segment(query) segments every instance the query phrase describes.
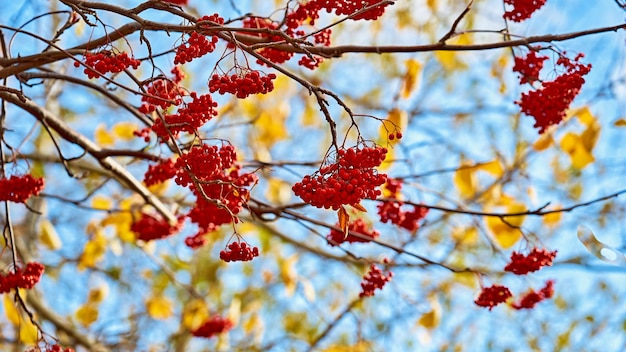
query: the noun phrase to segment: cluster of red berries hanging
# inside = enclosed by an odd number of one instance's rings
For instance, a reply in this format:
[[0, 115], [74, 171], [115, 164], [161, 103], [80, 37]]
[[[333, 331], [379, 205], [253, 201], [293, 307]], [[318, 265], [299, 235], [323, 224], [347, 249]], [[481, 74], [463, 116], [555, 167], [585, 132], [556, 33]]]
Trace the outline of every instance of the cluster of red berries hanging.
[[178, 85], [184, 78], [183, 72], [176, 66], [171, 71], [174, 75], [173, 79], [159, 78], [149, 82], [146, 88], [146, 94], [142, 96], [142, 104], [138, 111], [146, 114], [155, 111], [157, 107], [165, 109], [173, 105], [179, 105], [183, 103], [182, 97], [186, 94], [185, 90]]
[[[174, 61], [174, 64], [184, 64], [214, 51], [219, 38], [213, 34], [209, 40], [206, 35], [196, 32], [192, 32], [184, 43], [177, 48]], [[213, 22], [218, 25], [224, 24], [224, 19], [217, 14], [214, 14], [210, 16], [204, 16], [198, 19], [198, 21], [208, 21]], [[201, 26], [202, 28], [206, 26]]]
[[174, 234], [181, 230], [182, 220], [185, 218], [180, 218], [178, 223], [172, 227], [165, 219], [161, 219], [148, 214], [142, 213], [141, 218], [133, 223], [130, 228], [136, 235], [138, 240], [147, 241], [162, 239]]
[[[558, 76], [552, 81], [543, 81], [540, 88], [522, 94], [521, 99], [516, 103], [524, 114], [534, 117], [535, 121], [534, 127], [539, 128], [539, 134], [544, 133], [548, 127], [558, 124], [565, 118], [570, 105], [579, 93], [585, 81], [583, 77], [591, 71], [591, 64], [585, 65], [578, 61], [585, 55], [579, 53], [574, 60], [561, 56], [556, 63], [565, 68], [565, 72]], [[520, 81], [532, 83], [534, 78], [538, 75], [544, 61], [548, 57], [538, 56], [535, 52], [530, 52], [525, 59], [516, 60], [514, 71], [520, 73]]]
[[9, 273], [0, 275], [0, 293], [6, 293], [19, 288], [28, 289], [32, 289], [39, 281], [44, 272], [45, 268], [43, 265], [37, 262], [31, 262], [26, 264], [24, 268], [16, 268]]
[[[527, 255], [513, 252], [509, 263], [505, 266], [504, 270], [519, 275], [523, 275], [540, 270], [543, 267], [552, 265], [553, 260], [556, 256], [557, 251], [549, 251], [542, 249], [533, 248], [531, 252]], [[489, 287], [484, 287], [475, 302], [478, 306], [487, 307], [490, 311], [494, 307], [505, 302], [513, 296], [507, 287], [500, 285], [493, 285]], [[523, 295], [519, 301], [511, 305], [515, 309], [532, 309], [538, 303], [553, 296], [554, 292], [553, 286], [554, 282], [550, 279], [540, 291], [532, 290]]]
[[223, 75], [213, 74], [208, 83], [209, 91], [212, 93], [217, 92], [222, 95], [229, 93], [235, 95], [238, 99], [243, 99], [253, 94], [266, 94], [274, 90], [273, 80], [277, 77], [272, 73], [265, 75], [258, 71], [247, 70], [242, 70], [237, 74], [228, 75], [228, 74]]
[[175, 162], [171, 159], [165, 159], [167, 160], [162, 160], [158, 163], [154, 165], [150, 165], [144, 176], [144, 181], [145, 185], [149, 187], [158, 184], [162, 183], [166, 181], [175, 177], [177, 170], [175, 166]]
[[44, 184], [44, 178], [35, 178], [29, 174], [24, 175], [20, 176], [13, 175], [8, 178], [0, 178], [0, 201], [9, 201], [19, 203], [24, 203], [32, 196], [36, 196], [43, 190]]
[[210, 338], [216, 335], [224, 333], [231, 329], [234, 326], [231, 320], [227, 318], [224, 318], [218, 315], [216, 315], [205, 321], [205, 322], [197, 328], [191, 332], [193, 336], [206, 338]]
[[250, 261], [259, 256], [259, 249], [255, 246], [252, 247], [243, 242], [234, 241], [228, 245], [227, 249], [220, 251], [220, 259], [226, 262], [246, 261]]
[[345, 242], [352, 243], [366, 243], [370, 241], [379, 237], [380, 233], [374, 229], [370, 229], [369, 226], [363, 219], [360, 218], [348, 224], [348, 232], [358, 233], [364, 237], [358, 237], [354, 235], [333, 229], [331, 229], [330, 233], [327, 237], [328, 243], [333, 246], [339, 245]]
[[375, 199], [381, 195], [381, 190], [375, 189], [385, 183], [387, 179], [387, 174], [378, 174], [375, 168], [380, 166], [384, 160], [387, 152], [387, 148], [377, 147], [356, 147], [345, 149], [340, 149], [337, 153], [335, 162], [320, 168], [319, 173], [312, 175], [306, 175], [301, 182], [296, 183], [291, 190], [305, 202], [316, 207], [337, 210], [343, 205], [358, 205], [362, 199]]
[[56, 344], [54, 345], [47, 346], [45, 352], [74, 352], [76, 351], [72, 348], [68, 347], [65, 348], [60, 345]]
[[546, 0], [504, 0], [504, 3], [508, 5], [512, 5], [513, 9], [505, 12], [503, 16], [506, 19], [516, 22], [521, 22], [525, 20], [530, 18], [534, 12], [535, 12], [545, 5]]
[[[90, 78], [98, 78], [102, 75], [110, 72], [113, 73], [118, 73], [123, 71], [129, 67], [136, 69], [140, 66], [141, 61], [129, 57], [127, 53], [123, 52], [117, 54], [108, 50], [104, 50], [94, 54], [88, 52], [84, 56], [84, 64], [88, 66], [88, 67], [84, 69], [84, 73]], [[74, 66], [80, 68], [81, 64], [75, 60]]]
[[362, 290], [358, 297], [365, 297], [374, 296], [376, 288], [382, 290], [386, 283], [390, 281], [393, 276], [392, 272], [383, 273], [383, 271], [375, 265], [371, 263], [368, 273], [364, 275], [361, 285]]
[[151, 129], [159, 138], [160, 142], [165, 142], [170, 139], [170, 134], [175, 137], [181, 132], [196, 134], [199, 128], [218, 114], [217, 109], [217, 104], [209, 94], [198, 96], [195, 91], [190, 94], [192, 101], [179, 108], [175, 114], [167, 114], [161, 119], [157, 119]]
[[[384, 223], [391, 223], [399, 227], [412, 232], [419, 230], [419, 221], [423, 219], [428, 213], [428, 208], [422, 206], [410, 205], [410, 210], [406, 210], [404, 202], [399, 200], [395, 200], [391, 201], [382, 201], [377, 206], [377, 212], [380, 217], [380, 221]], [[397, 179], [388, 179], [383, 188], [390, 194], [389, 198], [399, 199], [400, 195], [400, 191], [402, 186], [402, 181]]]

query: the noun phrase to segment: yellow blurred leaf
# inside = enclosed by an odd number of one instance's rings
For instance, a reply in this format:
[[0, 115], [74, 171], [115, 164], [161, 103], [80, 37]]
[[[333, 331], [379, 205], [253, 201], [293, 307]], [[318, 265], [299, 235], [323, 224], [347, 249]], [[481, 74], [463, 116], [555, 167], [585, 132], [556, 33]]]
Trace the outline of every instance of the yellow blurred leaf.
[[[521, 239], [522, 234], [519, 228], [522, 224], [526, 216], [507, 216], [502, 219], [498, 217], [489, 216], [491, 217], [486, 217], [486, 224], [494, 239], [499, 246], [506, 249], [511, 247]], [[524, 212], [527, 210], [524, 204], [518, 203], [513, 203], [507, 207], [506, 212], [509, 213], [517, 213]]]
[[612, 124], [617, 127], [622, 127], [626, 126], [626, 120], [625, 118], [621, 118], [617, 120]]
[[468, 162], [462, 162], [460, 166], [454, 175], [453, 180], [454, 183], [461, 196], [465, 198], [470, 198], [476, 193], [477, 182], [475, 174], [475, 168]]
[[97, 263], [103, 259], [106, 252], [107, 246], [107, 241], [101, 229], [98, 229], [90, 240], [86, 243], [78, 263], [78, 269], [82, 271], [86, 268], [90, 268], [95, 267]]
[[534, 150], [538, 151], [542, 151], [550, 147], [554, 142], [553, 138], [551, 133], [543, 133], [532, 146]]
[[560, 221], [562, 216], [562, 212], [553, 212], [555, 213], [550, 213], [543, 216], [543, 224], [549, 227], [553, 227], [557, 225]]
[[158, 320], [166, 319], [173, 315], [173, 302], [166, 297], [162, 296], [154, 296], [147, 299], [145, 303], [148, 314], [151, 318]]
[[296, 271], [295, 266], [298, 260], [298, 256], [299, 255], [295, 254], [279, 262], [280, 273], [280, 277], [285, 286], [287, 296], [290, 297], [294, 294], [297, 284], [297, 275]]
[[493, 160], [493, 161], [481, 164], [478, 169], [486, 172], [496, 177], [498, 177], [502, 176], [503, 172], [503, 168], [499, 160]]
[[581, 123], [587, 126], [589, 126], [596, 123], [597, 119], [591, 112], [589, 108], [587, 107], [583, 107], [574, 112], [575, 115]]
[[95, 137], [95, 142], [101, 146], [111, 146], [114, 144], [115, 140], [111, 134], [107, 131], [104, 124], [99, 124], [95, 129], [94, 135]]
[[9, 294], [5, 294], [3, 298], [3, 304], [5, 313], [7, 320], [13, 324], [14, 326], [18, 326], [20, 323], [20, 314], [15, 305], [16, 304], [13, 299], [13, 293]]
[[275, 204], [285, 204], [290, 200], [291, 196], [291, 187], [288, 183], [283, 180], [276, 178], [269, 178], [268, 184], [266, 192], [266, 196], [268, 200]]
[[90, 290], [88, 296], [88, 303], [92, 303], [96, 304], [101, 302], [105, 299], [108, 294], [108, 286], [105, 284], [103, 284], [98, 287]]
[[560, 144], [561, 149], [567, 153], [570, 157], [573, 167], [580, 170], [582, 169], [595, 160], [589, 149], [587, 149], [583, 141], [579, 135], [569, 132], [561, 139]]
[[92, 198], [92, 206], [94, 209], [103, 210], [109, 210], [112, 208], [112, 204], [111, 200], [107, 197], [101, 195], [97, 195]]
[[414, 59], [410, 59], [405, 61], [406, 72], [403, 78], [402, 91], [402, 97], [406, 99], [410, 96], [412, 92], [418, 88], [420, 82], [420, 78], [423, 67], [423, 64], [417, 60]]
[[364, 341], [360, 341], [353, 345], [332, 345], [322, 351], [324, 352], [370, 352], [372, 347], [368, 342]]
[[440, 323], [441, 317], [441, 306], [436, 299], [432, 299], [432, 304], [431, 302], [432, 309], [428, 312], [424, 314], [419, 318], [418, 323], [421, 326], [427, 329], [433, 329], [437, 327]]
[[316, 295], [314, 287], [310, 281], [301, 278], [300, 282], [302, 286], [304, 296], [306, 300], [310, 303], [315, 301], [316, 297]]
[[45, 245], [48, 249], [52, 250], [56, 250], [62, 248], [62, 242], [52, 223], [47, 219], [42, 219], [39, 224], [39, 239], [43, 245]]
[[38, 343], [39, 337], [38, 335], [39, 331], [37, 327], [31, 320], [29, 317], [22, 317], [19, 327], [19, 340], [25, 345], [34, 345]]
[[315, 126], [319, 125], [318, 112], [314, 107], [313, 103], [308, 102], [307, 98], [307, 102], [304, 108], [304, 110], [301, 119], [303, 127], [304, 126], [308, 127]]
[[190, 330], [194, 330], [201, 326], [209, 317], [208, 308], [203, 300], [197, 299], [191, 301], [186, 304], [183, 310], [183, 316], [182, 318], [183, 326]]
[[393, 164], [395, 157], [395, 149], [393, 148], [388, 148], [387, 147], [388, 151], [385, 157], [385, 158], [381, 164], [378, 168], [379, 171], [384, 171], [390, 168]]
[[127, 141], [134, 140], [132, 139], [136, 138], [133, 132], [139, 129], [136, 123], [129, 122], [119, 122], [112, 127], [112, 133], [120, 139]]
[[97, 306], [91, 303], [87, 303], [77, 309], [74, 315], [78, 322], [84, 327], [88, 327], [92, 324], [98, 319], [99, 311]]
[[452, 233], [452, 237], [456, 242], [467, 245], [472, 245], [477, 243], [479, 238], [478, 231], [475, 227], [470, 227], [468, 228], [455, 228]]
[[[462, 70], [467, 69], [467, 65], [459, 59], [459, 51], [451, 50], [446, 51], [437, 51], [434, 53], [435, 57], [438, 61], [445, 71]], [[447, 44], [452, 45], [468, 45], [472, 44], [472, 39], [471, 35], [467, 34], [462, 34], [464, 35], [459, 35], [447, 41]]]

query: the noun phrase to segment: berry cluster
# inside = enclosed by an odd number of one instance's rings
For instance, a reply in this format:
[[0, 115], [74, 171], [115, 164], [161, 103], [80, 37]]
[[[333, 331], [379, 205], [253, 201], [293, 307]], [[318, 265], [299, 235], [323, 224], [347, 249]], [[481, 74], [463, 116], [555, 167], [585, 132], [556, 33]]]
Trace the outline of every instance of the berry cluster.
[[364, 276], [361, 284], [362, 290], [358, 297], [365, 297], [374, 296], [376, 289], [382, 289], [386, 283], [390, 281], [393, 276], [392, 272], [383, 273], [382, 270], [373, 264], [371, 264], [368, 273]]
[[187, 5], [188, 1], [189, 0], [163, 0], [163, 1], [174, 4], [179, 5]]
[[531, 309], [535, 307], [535, 305], [544, 300], [551, 298], [554, 294], [553, 281], [549, 279], [546, 283], [544, 287], [537, 292], [537, 291], [532, 290], [524, 295], [519, 301], [512, 304], [513, 308], [518, 310], [523, 309]]
[[[259, 29], [278, 30], [279, 26], [278, 23], [266, 18], [251, 16], [243, 20], [242, 24], [243, 28]], [[277, 64], [281, 64], [289, 60], [294, 54], [290, 52], [275, 49], [275, 48], [268, 47], [258, 50], [258, 53], [270, 61]], [[242, 32], [248, 35], [262, 38], [266, 38], [270, 42], [279, 42], [284, 41], [284, 38], [280, 36], [266, 33], [252, 32]], [[262, 64], [264, 63], [258, 59], [257, 63]]]
[[400, 201], [382, 201], [377, 207], [381, 222], [385, 223], [389, 222], [407, 230], [413, 232], [419, 229], [419, 221], [425, 217], [428, 212], [428, 208], [421, 206], [412, 205], [412, 210], [408, 211], [403, 210], [402, 207], [404, 203]]
[[158, 219], [148, 214], [142, 213], [141, 218], [133, 223], [130, 228], [137, 236], [137, 239], [147, 242], [153, 240], [161, 239], [178, 232], [181, 229], [183, 217], [179, 218], [179, 222], [175, 226], [170, 226], [166, 220], [162, 219]]
[[218, 315], [212, 317], [206, 321], [199, 327], [191, 332], [193, 336], [200, 337], [209, 338], [215, 335], [225, 333], [233, 327], [233, 323], [227, 318], [223, 318]]
[[539, 74], [543, 66], [543, 62], [549, 58], [546, 56], [538, 56], [535, 51], [530, 51], [525, 58], [515, 57], [513, 71], [520, 74], [520, 84], [529, 83], [531, 84], [539, 79]]
[[583, 65], [577, 61], [584, 55], [580, 54], [573, 60], [563, 57], [558, 58], [557, 65], [563, 66], [567, 71], [560, 75], [553, 81], [543, 82], [541, 89], [523, 93], [521, 99], [515, 103], [520, 106], [522, 112], [535, 118], [535, 122], [534, 127], [539, 127], [539, 134], [544, 133], [549, 126], [558, 124], [565, 118], [567, 110], [574, 99], [578, 94], [585, 81], [583, 76], [590, 72], [591, 65]]
[[339, 245], [345, 242], [353, 243], [358, 242], [365, 243], [370, 241], [379, 237], [379, 232], [374, 229], [369, 229], [367, 224], [364, 220], [360, 218], [348, 224], [348, 231], [356, 233], [363, 235], [365, 237], [358, 237], [351, 234], [345, 234], [344, 232], [331, 229], [330, 233], [327, 237], [329, 243], [333, 246]]
[[42, 190], [44, 186], [44, 178], [35, 178], [29, 174], [18, 176], [14, 175], [8, 178], [0, 178], [0, 201], [9, 201], [19, 203], [24, 203], [32, 196], [38, 195]]
[[388, 4], [382, 4], [375, 6], [381, 2], [380, 0], [313, 0], [300, 5], [294, 12], [294, 17], [304, 20], [309, 16], [314, 19], [319, 18], [319, 13], [322, 9], [329, 13], [334, 11], [337, 16], [351, 16], [356, 13], [367, 7], [374, 6], [374, 7], [366, 11], [350, 18], [353, 20], [375, 20], [384, 14], [385, 8]]
[[336, 210], [343, 205], [358, 205], [362, 199], [375, 199], [381, 195], [381, 191], [375, 188], [386, 182], [387, 178], [386, 174], [378, 174], [374, 168], [378, 167], [384, 160], [387, 152], [387, 148], [377, 147], [368, 147], [362, 148], [355, 147], [347, 149], [338, 150], [336, 162], [322, 167], [317, 175], [306, 175], [301, 182], [296, 183], [292, 188], [295, 194], [300, 197], [303, 201], [316, 207]]
[[259, 250], [257, 246], [252, 247], [248, 246], [245, 242], [233, 242], [229, 244], [227, 249], [220, 251], [220, 259], [226, 262], [245, 261], [250, 261], [259, 256]]
[[206, 36], [193, 31], [185, 43], [178, 47], [175, 55], [174, 64], [182, 64], [193, 61], [193, 59], [201, 57], [215, 50], [218, 40], [218, 36], [212, 36], [210, 42]]
[[146, 88], [146, 95], [143, 95], [141, 99], [143, 103], [139, 110], [141, 112], [146, 114], [155, 111], [157, 107], [165, 109], [173, 105], [179, 105], [183, 103], [182, 97], [186, 94], [185, 90], [178, 85], [184, 78], [183, 72], [176, 66], [171, 72], [175, 75], [172, 80], [161, 78], [153, 80]]
[[534, 12], [535, 12], [545, 5], [546, 0], [504, 0], [504, 3], [513, 6], [513, 9], [504, 13], [503, 18], [516, 22], [521, 22], [525, 20], [530, 18]]
[[162, 161], [155, 165], [151, 165], [148, 169], [144, 176], [144, 182], [146, 186], [150, 187], [150, 186], [164, 182], [169, 179], [173, 178], [176, 174], [177, 170], [175, 167], [175, 163], [172, 159], [162, 160]]
[[226, 75], [213, 74], [208, 83], [209, 91], [212, 93], [217, 92], [222, 95], [228, 93], [235, 95], [238, 98], [243, 99], [252, 94], [266, 94], [272, 91], [274, 88], [273, 80], [277, 77], [275, 74], [262, 75], [257, 71], [248, 71], [240, 74]]
[[510, 263], [505, 266], [504, 270], [519, 275], [523, 275], [540, 270], [543, 266], [551, 266], [554, 258], [556, 257], [557, 251], [552, 251], [552, 252], [542, 249], [533, 248], [531, 252], [526, 256], [520, 253], [514, 252], [512, 254]]
[[483, 307], [488, 307], [490, 311], [497, 305], [506, 301], [513, 296], [508, 288], [504, 286], [498, 285], [491, 285], [493, 286], [483, 288], [478, 298], [474, 301], [476, 305]]
[[46, 351], [47, 352], [75, 352], [75, 350], [74, 349], [69, 347], [65, 348], [64, 349], [61, 345], [55, 344], [56, 345], [47, 346]]
[[45, 269], [43, 265], [37, 262], [29, 262], [23, 269], [19, 268], [15, 268], [15, 270], [5, 275], [0, 275], [0, 293], [5, 293], [9, 292], [13, 289], [23, 288], [24, 289], [32, 289], [39, 281]]
[[[176, 161], [175, 168], [178, 170], [174, 181], [181, 186], [190, 188], [197, 198], [196, 204], [187, 215], [193, 223], [198, 224], [199, 232], [194, 236], [186, 238], [185, 243], [192, 248], [197, 248], [205, 244], [204, 234], [214, 230], [221, 225], [238, 221], [236, 216], [243, 208], [249, 197], [249, 187], [256, 183], [257, 179], [255, 175], [248, 173], [240, 174], [240, 167], [236, 162], [236, 153], [234, 147], [230, 145], [226, 145], [219, 148], [215, 146], [202, 145], [193, 147]], [[196, 185], [200, 186], [201, 190], [197, 189]]]
[[[116, 54], [107, 50], [105, 50], [95, 54], [87, 53], [84, 56], [84, 63], [89, 67], [84, 69], [84, 73], [90, 78], [98, 78], [109, 72], [114, 73], [119, 73], [130, 67], [137, 69], [141, 63], [140, 61], [129, 57], [127, 53], [123, 52]], [[80, 63], [75, 60], [74, 65], [76, 67], [80, 67]]]
[[196, 134], [198, 129], [218, 114], [217, 109], [217, 104], [209, 94], [198, 96], [196, 92], [192, 92], [190, 95], [193, 101], [178, 109], [177, 114], [169, 114], [164, 116], [163, 119], [157, 119], [151, 129], [152, 129], [162, 142], [169, 140], [170, 133], [175, 137], [181, 132], [186, 132], [192, 134]]

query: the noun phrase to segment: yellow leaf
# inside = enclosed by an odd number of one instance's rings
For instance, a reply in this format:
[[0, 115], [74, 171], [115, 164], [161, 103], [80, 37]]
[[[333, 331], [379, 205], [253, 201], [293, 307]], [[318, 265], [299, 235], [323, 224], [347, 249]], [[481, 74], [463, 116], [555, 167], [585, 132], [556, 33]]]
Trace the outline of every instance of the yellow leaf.
[[625, 118], [621, 118], [619, 119], [612, 124], [617, 127], [622, 127], [626, 126], [626, 120]]
[[191, 301], [186, 304], [183, 310], [183, 326], [190, 330], [194, 330], [201, 326], [205, 321], [209, 318], [208, 309], [204, 301], [199, 299], [196, 299]]
[[[459, 52], [452, 50], [446, 51], [437, 51], [434, 53], [435, 57], [439, 62], [445, 71], [462, 70], [466, 69], [467, 65], [462, 61], [458, 58]], [[472, 44], [472, 37], [468, 34], [464, 34], [455, 37], [447, 41], [447, 44], [452, 45], [468, 45]]]
[[584, 107], [579, 109], [574, 113], [580, 122], [587, 126], [589, 126], [596, 123], [597, 119], [591, 112], [588, 107]]
[[[521, 239], [522, 233], [519, 228], [522, 224], [526, 216], [507, 216], [502, 219], [498, 217], [490, 217], [486, 217], [486, 224], [497, 244], [504, 249], [510, 248]], [[525, 205], [518, 203], [514, 203], [507, 207], [507, 213], [517, 213], [527, 211]]]
[[77, 309], [74, 315], [77, 320], [82, 326], [87, 327], [94, 323], [98, 318], [99, 311], [97, 306], [91, 303], [87, 303]]
[[405, 75], [403, 79], [402, 90], [402, 97], [406, 99], [410, 96], [412, 92], [418, 88], [420, 81], [420, 76], [423, 68], [423, 64], [417, 60], [413, 59], [405, 60], [406, 71]]
[[285, 127], [286, 120], [290, 111], [289, 105], [285, 102], [284, 102], [270, 110], [262, 111], [254, 123], [254, 128], [250, 130], [255, 134], [258, 141], [267, 147], [271, 147], [277, 142], [285, 139], [289, 136]]
[[112, 131], [114, 135], [123, 140], [128, 141], [132, 140], [136, 138], [133, 132], [139, 129], [136, 123], [129, 122], [121, 122], [116, 124], [112, 127]]
[[285, 286], [287, 296], [290, 297], [294, 294], [298, 282], [297, 277], [295, 266], [298, 260], [298, 255], [294, 254], [288, 258], [280, 261], [280, 275], [281, 279]]
[[436, 328], [439, 324], [441, 319], [441, 306], [436, 299], [431, 299], [432, 303], [431, 302], [432, 309], [428, 312], [422, 315], [418, 321], [419, 325], [427, 329], [432, 329]]
[[478, 230], [474, 227], [470, 227], [468, 228], [457, 228], [453, 230], [452, 235], [453, 238], [456, 242], [467, 245], [472, 245], [477, 243], [479, 238], [478, 234]]
[[499, 160], [493, 160], [493, 161], [481, 164], [478, 169], [481, 170], [485, 171], [494, 176], [498, 177], [502, 176], [503, 172], [503, 168]]
[[462, 162], [460, 166], [454, 175], [453, 180], [454, 183], [461, 196], [465, 198], [470, 198], [476, 193], [477, 182], [475, 174], [475, 168], [468, 162]]
[[549, 133], [543, 133], [532, 146], [534, 150], [538, 151], [542, 151], [548, 148], [552, 145], [554, 141], [551, 134]]
[[301, 278], [300, 282], [302, 286], [304, 296], [306, 300], [310, 303], [314, 302], [316, 298], [316, 295], [314, 287], [310, 281]]
[[15, 305], [16, 304], [12, 298], [13, 294], [5, 294], [3, 298], [3, 304], [5, 313], [7, 320], [15, 326], [19, 326], [21, 318], [20, 314]]
[[596, 143], [600, 133], [600, 125], [597, 123], [593, 123], [588, 125], [581, 135], [581, 140], [584, 147], [590, 154], [593, 149]]
[[266, 196], [268, 200], [275, 204], [285, 204], [290, 200], [291, 196], [291, 189], [290, 185], [286, 182], [280, 179], [274, 178], [269, 179], [267, 188], [266, 192]]
[[348, 233], [349, 219], [349, 215], [343, 206], [341, 206], [337, 212], [338, 216], [338, 221], [339, 225], [338, 226], [345, 234], [346, 237]]
[[378, 168], [379, 171], [383, 171], [389, 169], [393, 164], [395, 157], [395, 149], [393, 148], [387, 148], [387, 153], [384, 160]]
[[19, 339], [23, 344], [28, 345], [36, 345], [39, 339], [38, 333], [39, 335], [39, 330], [35, 324], [31, 320], [29, 317], [22, 317], [19, 327]]
[[103, 259], [106, 252], [107, 246], [107, 241], [101, 229], [98, 229], [92, 238], [86, 243], [78, 263], [78, 269], [83, 270], [86, 268], [90, 268], [95, 267], [97, 263]]
[[113, 137], [106, 129], [104, 124], [99, 124], [95, 129], [95, 139], [96, 143], [102, 146], [109, 146], [113, 145], [115, 141]]
[[61, 240], [52, 223], [47, 219], [42, 219], [39, 225], [39, 239], [43, 245], [45, 245], [48, 249], [52, 250], [56, 250], [62, 248], [62, 244]]
[[319, 125], [318, 112], [314, 107], [315, 106], [311, 103], [307, 102], [304, 108], [304, 110], [301, 119], [303, 127], [304, 126], [310, 127]]
[[555, 213], [550, 213], [543, 216], [543, 224], [549, 227], [553, 227], [557, 225], [560, 221], [562, 216], [562, 212], [553, 212]]
[[581, 137], [571, 132], [569, 132], [561, 139], [560, 144], [561, 149], [567, 153], [570, 157], [573, 167], [580, 170], [582, 169], [595, 160], [593, 156], [590, 152], [586, 147]]
[[162, 296], [154, 296], [146, 300], [146, 306], [148, 314], [151, 318], [158, 320], [166, 319], [173, 315], [173, 302], [166, 297]]
[[100, 210], [109, 210], [112, 208], [112, 204], [111, 200], [107, 197], [99, 195], [97, 195], [92, 198], [92, 208]]
[[88, 303], [91, 303], [96, 304], [101, 302], [105, 299], [108, 294], [108, 286], [105, 284], [103, 284], [98, 287], [90, 290], [88, 296]]

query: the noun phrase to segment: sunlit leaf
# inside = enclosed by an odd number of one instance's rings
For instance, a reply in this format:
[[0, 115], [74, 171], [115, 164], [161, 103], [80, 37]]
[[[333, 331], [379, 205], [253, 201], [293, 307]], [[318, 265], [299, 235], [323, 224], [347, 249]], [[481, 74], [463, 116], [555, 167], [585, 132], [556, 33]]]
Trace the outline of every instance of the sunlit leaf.
[[421, 73], [423, 68], [423, 64], [417, 60], [413, 59], [410, 59], [405, 61], [406, 72], [403, 78], [402, 89], [402, 98], [408, 98], [419, 86]]
[[112, 133], [118, 138], [122, 140], [129, 141], [135, 139], [136, 137], [134, 134], [135, 131], [139, 129], [136, 123], [128, 122], [120, 122], [115, 124], [112, 128]]
[[614, 122], [613, 125], [617, 127], [622, 127], [626, 126], [626, 119], [624, 118], [620, 118]]
[[582, 169], [595, 160], [589, 149], [588, 150], [585, 144], [580, 136], [571, 132], [569, 132], [561, 139], [560, 144], [561, 149], [567, 153], [570, 157], [573, 167], [577, 169]]
[[274, 203], [279, 204], [283, 204], [287, 203], [290, 199], [292, 195], [291, 186], [286, 182], [280, 179], [274, 178], [269, 179], [266, 194], [267, 199]]
[[111, 200], [107, 197], [101, 195], [97, 195], [92, 198], [92, 205], [91, 205], [94, 209], [103, 210], [109, 210], [112, 208], [112, 204]]
[[298, 254], [293, 255], [279, 262], [280, 276], [281, 280], [285, 286], [286, 294], [289, 298], [294, 295], [298, 280], [296, 271], [295, 266], [298, 260]]
[[48, 249], [52, 250], [56, 250], [62, 248], [62, 242], [58, 234], [55, 229], [54, 225], [47, 219], [42, 219], [39, 224], [39, 239], [43, 245], [45, 245]]
[[97, 263], [103, 259], [107, 249], [107, 241], [104, 234], [101, 230], [97, 230], [94, 235], [85, 245], [82, 253], [79, 260], [78, 265], [79, 270], [83, 270], [86, 268], [90, 268], [95, 267]]
[[434, 329], [439, 326], [441, 318], [441, 306], [436, 299], [432, 299], [431, 306], [431, 310], [422, 315], [419, 319], [418, 322], [419, 325], [427, 329]]
[[338, 217], [338, 227], [342, 229], [342, 230], [345, 234], [346, 237], [348, 233], [349, 219], [349, 215], [343, 206], [342, 206], [338, 209], [337, 213]]
[[173, 315], [173, 302], [169, 298], [162, 296], [153, 296], [149, 298], [145, 302], [148, 315], [152, 318], [157, 320], [161, 320], [166, 319]]
[[190, 330], [194, 330], [201, 326], [209, 317], [209, 313], [208, 308], [203, 300], [199, 299], [195, 299], [188, 302], [185, 306], [183, 310], [183, 316], [182, 318], [183, 326]]
[[477, 228], [473, 227], [466, 228], [457, 228], [453, 230], [452, 235], [453, 239], [457, 242], [467, 245], [472, 245], [477, 243], [479, 237]]
[[499, 160], [493, 160], [493, 161], [481, 164], [478, 169], [486, 172], [496, 177], [498, 177], [502, 176], [504, 170]]
[[475, 174], [475, 168], [473, 168], [469, 162], [462, 162], [460, 166], [454, 175], [453, 180], [456, 187], [462, 197], [467, 198], [471, 198], [476, 192], [477, 182]]
[[23, 344], [28, 345], [33, 345], [37, 343], [39, 339], [39, 330], [35, 324], [31, 320], [29, 317], [22, 317], [19, 326], [19, 339]]
[[91, 303], [87, 303], [77, 309], [74, 315], [77, 321], [84, 327], [88, 327], [92, 324], [98, 319], [99, 311], [96, 305]]
[[94, 135], [95, 139], [95, 142], [101, 146], [111, 146], [113, 145], [115, 141], [114, 136], [107, 131], [105, 125], [103, 124], [99, 124], [95, 129]]
[[101, 284], [101, 285], [97, 287], [90, 290], [88, 296], [88, 302], [96, 304], [101, 302], [107, 297], [108, 293], [108, 286], [105, 284]]
[[598, 240], [591, 229], [584, 225], [580, 225], [577, 232], [577, 236], [579, 240], [587, 249], [590, 253], [599, 259], [612, 264], [621, 265], [626, 264], [626, 256], [620, 251]]
[[[499, 246], [506, 249], [511, 247], [520, 240], [522, 236], [522, 232], [518, 229], [523, 223], [525, 216], [507, 216], [502, 218], [490, 216], [491, 217], [486, 217], [486, 221], [487, 227], [490, 231], [494, 239]], [[515, 203], [507, 206], [507, 213], [517, 213], [526, 211], [525, 204]]]
[[13, 299], [13, 294], [3, 294], [3, 304], [5, 313], [7, 320], [15, 326], [19, 325], [21, 319], [20, 314], [15, 305], [16, 303]]
[[537, 151], [541, 151], [545, 150], [551, 146], [553, 145], [554, 141], [551, 133], [543, 133], [533, 144], [533, 149]]

